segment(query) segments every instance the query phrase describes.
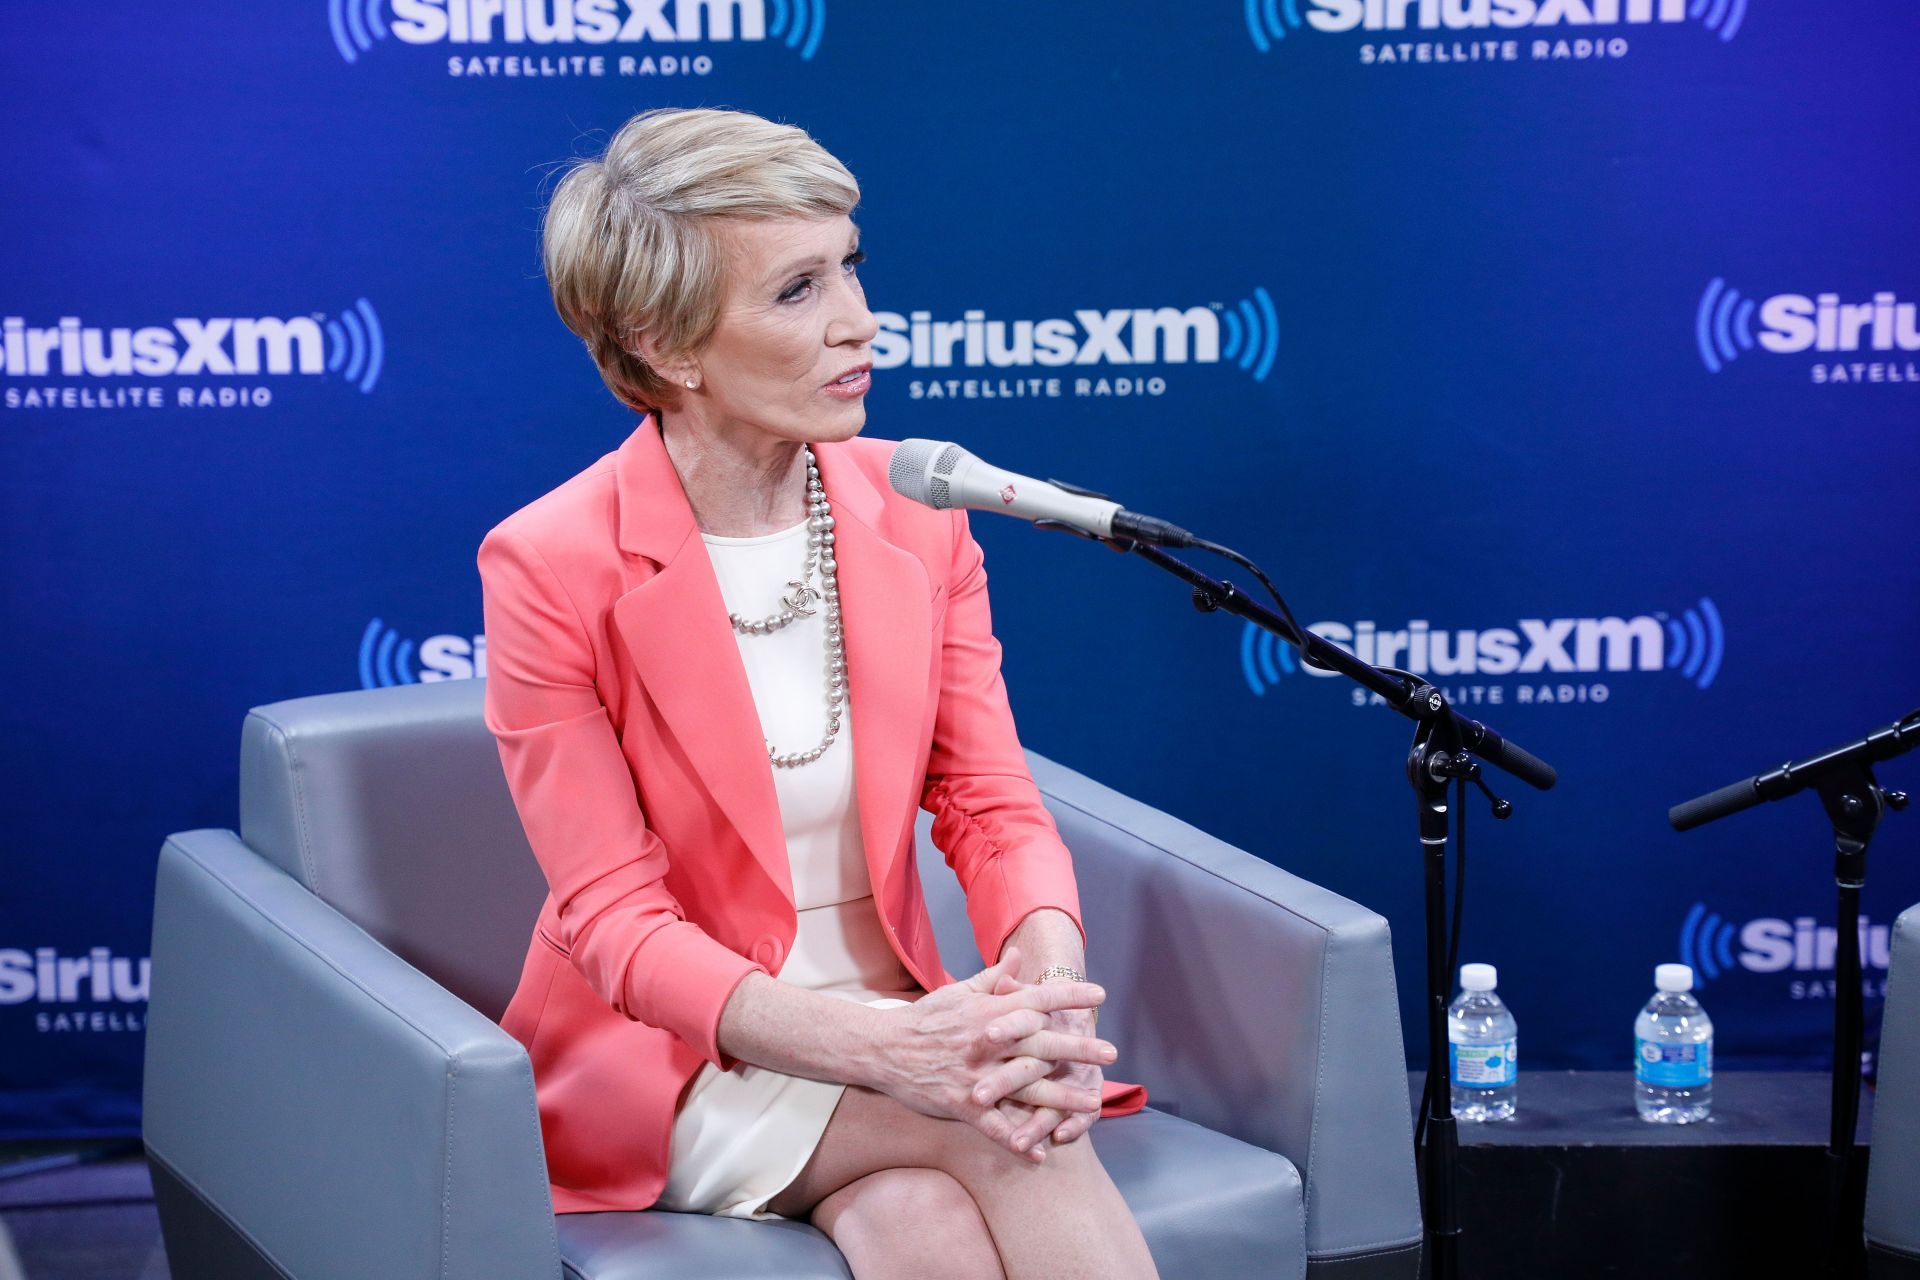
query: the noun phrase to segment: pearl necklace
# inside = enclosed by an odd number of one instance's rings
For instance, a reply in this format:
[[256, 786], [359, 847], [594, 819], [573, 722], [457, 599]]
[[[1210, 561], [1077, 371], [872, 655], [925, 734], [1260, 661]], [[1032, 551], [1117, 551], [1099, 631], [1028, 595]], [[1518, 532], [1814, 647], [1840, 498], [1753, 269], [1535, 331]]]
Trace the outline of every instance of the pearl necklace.
[[[807, 468], [808, 510], [808, 552], [801, 579], [786, 582], [792, 590], [781, 598], [781, 609], [764, 619], [748, 620], [730, 611], [729, 620], [739, 634], [770, 634], [815, 611], [809, 602], [816, 599], [824, 603], [826, 697], [828, 709], [826, 734], [820, 743], [807, 751], [783, 754], [766, 741], [770, 763], [776, 767], [794, 768], [817, 759], [828, 749], [840, 729], [845, 688], [845, 656], [837, 584], [837, 564], [833, 552], [835, 522], [819, 476], [818, 465], [810, 446], [803, 445]], [[822, 586], [818, 591], [810, 584], [816, 564], [822, 574]]]

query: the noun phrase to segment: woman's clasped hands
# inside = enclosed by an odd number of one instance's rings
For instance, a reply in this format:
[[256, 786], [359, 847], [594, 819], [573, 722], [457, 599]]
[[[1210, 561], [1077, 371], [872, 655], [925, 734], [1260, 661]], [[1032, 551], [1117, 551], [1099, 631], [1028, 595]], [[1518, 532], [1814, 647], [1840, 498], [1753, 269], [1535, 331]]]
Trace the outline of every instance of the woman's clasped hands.
[[969, 979], [943, 986], [898, 1011], [900, 1033], [890, 1046], [887, 1093], [922, 1114], [968, 1121], [994, 1142], [1038, 1164], [1045, 1160], [1048, 1132], [1061, 1144], [1082, 1135], [1100, 1112], [1103, 1069], [1116, 1061], [1116, 1047], [1092, 1034], [1093, 1009], [1105, 1000], [1105, 990], [1090, 982], [1023, 983], [1015, 975], [1021, 958], [1016, 944], [1009, 944], [999, 962]]

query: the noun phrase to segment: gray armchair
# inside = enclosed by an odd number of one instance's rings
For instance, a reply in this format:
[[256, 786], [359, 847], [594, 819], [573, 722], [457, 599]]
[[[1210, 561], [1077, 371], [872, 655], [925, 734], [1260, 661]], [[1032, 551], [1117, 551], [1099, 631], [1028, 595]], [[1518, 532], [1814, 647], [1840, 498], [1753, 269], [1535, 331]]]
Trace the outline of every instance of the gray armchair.
[[[546, 885], [527, 845], [481, 714], [481, 682], [455, 681], [293, 699], [253, 709], [242, 726], [239, 831], [203, 828], [170, 835], [158, 858], [142, 1131], [175, 1277], [504, 1280], [676, 1280], [850, 1276], [831, 1240], [804, 1221], [759, 1222], [659, 1211], [553, 1214], [528, 1056], [494, 1021], [508, 1003]], [[1031, 752], [1034, 776], [1075, 858], [1093, 970], [1108, 992], [1101, 1030], [1122, 1048], [1118, 1077], [1148, 1085], [1147, 1109], [1097, 1124], [1091, 1135], [1166, 1277], [1412, 1277], [1418, 1272], [1420, 1223], [1389, 935], [1383, 918]], [[978, 971], [961, 895], [920, 814], [918, 857], [945, 964], [956, 975]]]
[[1865, 1239], [1871, 1276], [1876, 1280], [1920, 1280], [1920, 905], [1914, 905], [1897, 917], [1892, 930], [1886, 998], [1884, 1005], [1877, 1086], [1873, 1113], [1865, 1213]]

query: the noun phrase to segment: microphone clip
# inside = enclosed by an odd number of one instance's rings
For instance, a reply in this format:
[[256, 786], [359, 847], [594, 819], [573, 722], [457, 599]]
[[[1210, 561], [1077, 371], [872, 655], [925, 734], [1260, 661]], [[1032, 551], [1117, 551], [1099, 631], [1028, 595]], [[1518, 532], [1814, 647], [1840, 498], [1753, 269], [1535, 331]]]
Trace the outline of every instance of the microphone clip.
[[1101, 543], [1117, 552], [1125, 553], [1131, 550], [1134, 544], [1131, 539], [1102, 536], [1065, 522], [1042, 518], [1029, 521], [1034, 528], [1058, 530]]

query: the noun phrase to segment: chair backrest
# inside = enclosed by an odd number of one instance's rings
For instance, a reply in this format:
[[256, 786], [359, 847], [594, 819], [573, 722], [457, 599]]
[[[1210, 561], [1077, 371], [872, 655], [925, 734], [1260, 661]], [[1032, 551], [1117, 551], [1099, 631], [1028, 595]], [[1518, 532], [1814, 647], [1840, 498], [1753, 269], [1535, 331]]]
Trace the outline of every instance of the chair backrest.
[[[482, 720], [483, 680], [462, 679], [310, 696], [255, 707], [243, 726], [240, 777], [240, 836], [245, 842], [404, 959], [490, 1017], [500, 1018], [517, 984], [530, 932], [547, 888], [507, 788], [494, 739]], [[963, 894], [931, 837], [932, 815], [921, 810], [916, 821], [916, 849], [923, 889], [943, 961], [958, 978], [981, 969]], [[1038, 768], [1046, 759], [1028, 751]]]
[[240, 837], [391, 950], [491, 1018], [500, 1018], [518, 982], [533, 924], [548, 889], [507, 789], [495, 740], [482, 720], [483, 681], [451, 680], [293, 699], [253, 708], [243, 726], [239, 783]]

